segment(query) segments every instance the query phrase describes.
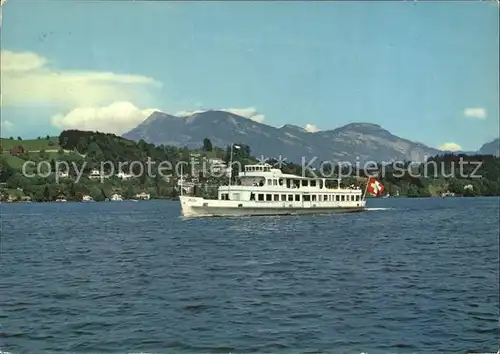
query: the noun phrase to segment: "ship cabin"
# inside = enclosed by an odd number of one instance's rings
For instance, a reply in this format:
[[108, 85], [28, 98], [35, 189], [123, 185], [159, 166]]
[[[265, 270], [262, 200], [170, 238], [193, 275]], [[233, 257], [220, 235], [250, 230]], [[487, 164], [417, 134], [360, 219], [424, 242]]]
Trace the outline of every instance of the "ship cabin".
[[218, 192], [218, 199], [222, 200], [268, 202], [359, 202], [362, 198], [362, 192], [360, 188], [355, 186], [341, 187], [341, 178], [330, 179], [317, 177], [308, 177], [282, 173], [282, 171], [268, 164], [258, 164], [256, 165], [246, 165], [243, 171], [239, 172], [236, 182], [231, 185], [227, 185], [219, 187]]

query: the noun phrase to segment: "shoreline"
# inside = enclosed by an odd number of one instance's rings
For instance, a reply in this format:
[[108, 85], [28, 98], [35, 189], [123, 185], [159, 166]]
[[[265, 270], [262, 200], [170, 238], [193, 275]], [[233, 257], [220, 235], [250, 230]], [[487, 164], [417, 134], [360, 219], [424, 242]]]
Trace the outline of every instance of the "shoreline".
[[[137, 202], [160, 201], [179, 201], [178, 197], [170, 198], [166, 197], [164, 198], [136, 199], [113, 200], [91, 201], [76, 200], [54, 201], [22, 201], [24, 200], [6, 201], [0, 200], [0, 204], [30, 204], [34, 203], [39, 204], [55, 204], [78, 203], [86, 204], [89, 203], [108, 203], [131, 202]], [[366, 199], [442, 199], [483, 198], [500, 198], [500, 196], [490, 195], [466, 195], [444, 196], [403, 196], [401, 195], [396, 197], [391, 197], [381, 198], [369, 197]]]

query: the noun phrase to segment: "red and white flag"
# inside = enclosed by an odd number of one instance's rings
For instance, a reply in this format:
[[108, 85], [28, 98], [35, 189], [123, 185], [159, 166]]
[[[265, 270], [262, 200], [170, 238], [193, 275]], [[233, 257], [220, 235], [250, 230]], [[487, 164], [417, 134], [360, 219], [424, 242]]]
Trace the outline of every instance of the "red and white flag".
[[378, 196], [382, 194], [385, 188], [382, 184], [373, 177], [371, 177], [368, 179], [367, 186], [367, 192], [373, 196]]

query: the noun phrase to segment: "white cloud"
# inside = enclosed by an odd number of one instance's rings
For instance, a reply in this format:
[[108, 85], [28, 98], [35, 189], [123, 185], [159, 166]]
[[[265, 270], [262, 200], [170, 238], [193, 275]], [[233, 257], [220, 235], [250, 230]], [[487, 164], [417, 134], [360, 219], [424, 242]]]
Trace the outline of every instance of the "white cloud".
[[0, 126], [2, 130], [4, 130], [8, 131], [13, 127], [13, 123], [7, 120], [2, 120]]
[[8, 0], [0, 0], [0, 27], [2, 23], [2, 16], [3, 10], [5, 3]]
[[119, 74], [107, 72], [63, 70], [50, 67], [48, 59], [31, 52], [16, 52], [1, 50], [1, 71], [2, 105], [18, 105], [26, 103], [54, 103], [64, 105], [68, 107], [97, 106], [120, 100], [130, 101], [144, 94], [144, 88], [153, 86], [160, 87], [160, 83], [151, 78], [139, 75]]
[[486, 109], [482, 108], [466, 108], [463, 113], [466, 117], [478, 119], [485, 119], [487, 115], [487, 113]]
[[[265, 115], [258, 113], [257, 109], [250, 107], [247, 108], [230, 108], [216, 109], [216, 110], [228, 112], [247, 118], [260, 123], [265, 120]], [[198, 113], [206, 112], [208, 110], [194, 110], [192, 111], [181, 111], [174, 114], [180, 117], [186, 117]]]
[[459, 145], [455, 143], [451, 142], [447, 143], [445, 143], [439, 146], [439, 149], [443, 151], [452, 151], [454, 152], [463, 150], [461, 149], [463, 148]]
[[63, 129], [76, 129], [96, 131], [120, 135], [134, 128], [155, 111], [161, 111], [158, 109], [139, 109], [131, 103], [123, 102], [116, 102], [110, 105], [102, 107], [80, 107], [72, 110], [66, 114], [61, 114], [57, 115], [52, 118], [52, 123], [56, 126]]
[[304, 128], [306, 131], [311, 132], [316, 132], [320, 130], [316, 125], [312, 124], [307, 124]]

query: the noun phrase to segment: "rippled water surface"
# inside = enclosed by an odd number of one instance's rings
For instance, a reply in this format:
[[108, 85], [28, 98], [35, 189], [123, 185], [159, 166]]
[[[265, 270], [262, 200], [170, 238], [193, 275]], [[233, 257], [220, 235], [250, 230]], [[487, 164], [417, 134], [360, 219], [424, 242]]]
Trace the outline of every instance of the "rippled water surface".
[[389, 199], [369, 200], [371, 210], [365, 213], [327, 216], [186, 219], [179, 217], [178, 203], [163, 201], [139, 202], [1, 205], [0, 332], [0, 350], [16, 353], [52, 353], [85, 352], [116, 353], [139, 352], [171, 353], [190, 352], [246, 353], [250, 352], [407, 353], [496, 352], [498, 348], [499, 291], [498, 198]]

